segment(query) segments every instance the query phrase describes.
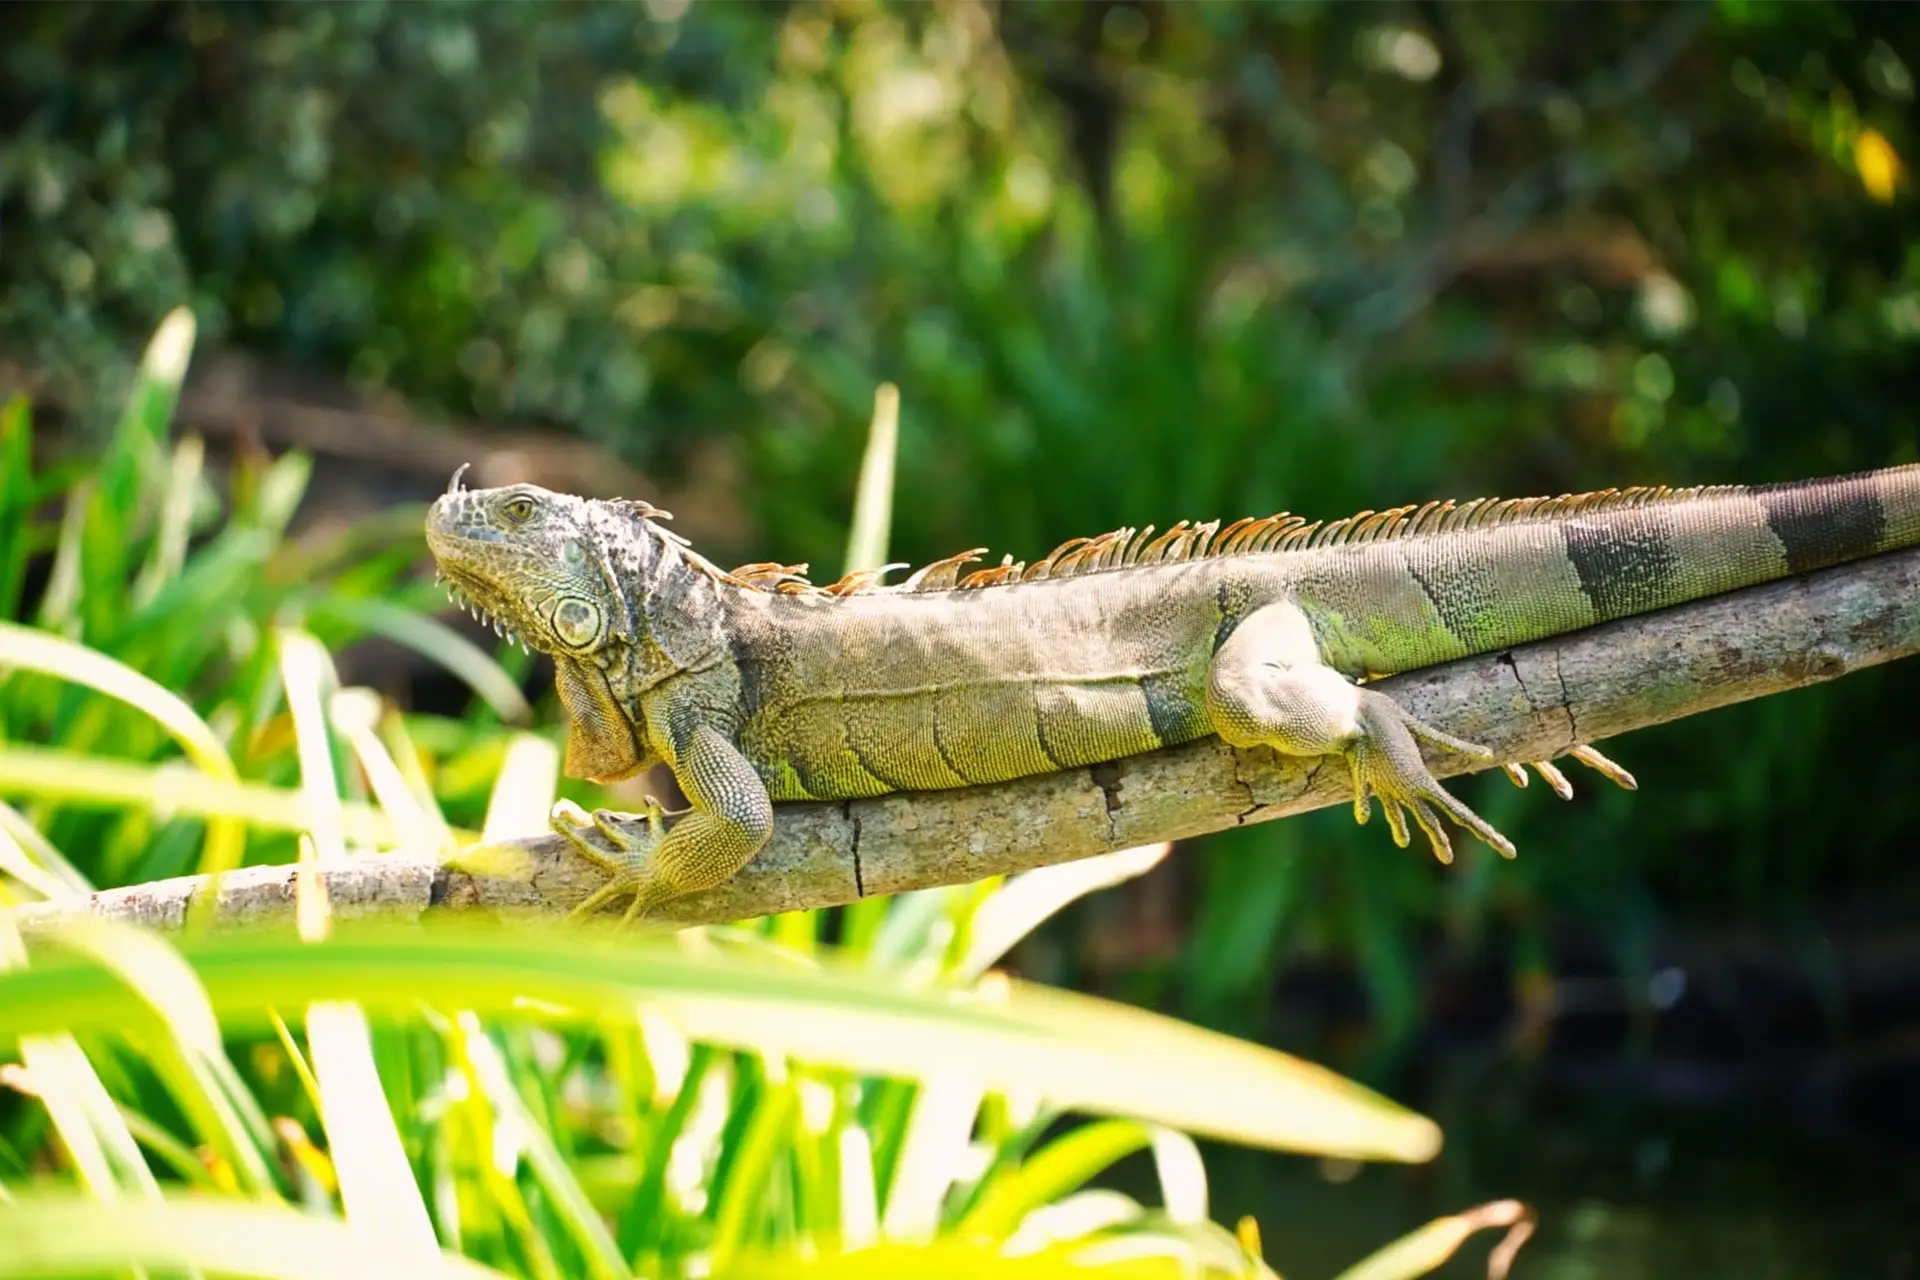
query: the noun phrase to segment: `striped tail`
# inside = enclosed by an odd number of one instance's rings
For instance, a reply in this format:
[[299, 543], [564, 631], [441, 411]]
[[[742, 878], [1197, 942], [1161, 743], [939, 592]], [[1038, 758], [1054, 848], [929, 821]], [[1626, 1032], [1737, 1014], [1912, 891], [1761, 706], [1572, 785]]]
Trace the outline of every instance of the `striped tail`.
[[1564, 523], [1565, 550], [1598, 622], [1623, 617], [1920, 544], [1920, 463], [1850, 475], [1760, 486], [1725, 486], [1680, 493], [1643, 504], [1600, 509]]
[[1638, 489], [1562, 497], [1451, 504], [1346, 548], [1346, 568], [1335, 572], [1329, 558], [1313, 592], [1342, 625], [1323, 644], [1335, 666], [1353, 673], [1386, 674], [1505, 648], [1920, 543], [1920, 463], [1851, 475], [1762, 486], [1718, 486], [1686, 490]]

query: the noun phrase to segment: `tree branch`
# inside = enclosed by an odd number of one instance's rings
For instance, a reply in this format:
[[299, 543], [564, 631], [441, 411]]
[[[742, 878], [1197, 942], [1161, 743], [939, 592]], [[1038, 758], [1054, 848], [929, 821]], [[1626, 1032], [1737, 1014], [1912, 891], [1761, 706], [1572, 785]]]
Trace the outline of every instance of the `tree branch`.
[[[662, 907], [658, 919], [678, 924], [719, 922], [979, 879], [1278, 818], [1351, 800], [1348, 772], [1332, 760], [1282, 758], [1264, 750], [1236, 751], [1213, 738], [1116, 762], [993, 786], [847, 802], [780, 805], [772, 843], [732, 883]], [[1920, 651], [1920, 548], [1884, 556], [1382, 681], [1378, 686], [1416, 715], [1494, 749], [1500, 761], [1542, 760], [1646, 726], [1826, 680]], [[415, 918], [450, 912], [564, 912], [602, 882], [599, 873], [558, 836], [545, 835], [470, 849], [449, 866], [402, 855], [369, 856], [319, 871], [337, 915]], [[82, 912], [173, 930], [205, 878], [185, 877], [19, 908], [15, 918], [30, 931]], [[221, 884], [221, 921], [229, 926], [283, 924], [291, 918], [295, 868], [275, 865], [230, 873]], [[1442, 777], [1467, 771], [1459, 756], [1429, 758]], [[1410, 856], [1395, 851], [1381, 823], [1379, 856]]]

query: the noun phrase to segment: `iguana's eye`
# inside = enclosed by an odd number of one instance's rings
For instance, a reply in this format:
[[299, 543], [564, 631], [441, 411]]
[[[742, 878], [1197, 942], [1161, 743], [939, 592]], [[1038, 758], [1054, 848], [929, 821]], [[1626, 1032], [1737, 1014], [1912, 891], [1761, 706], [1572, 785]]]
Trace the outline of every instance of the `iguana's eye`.
[[505, 503], [503, 509], [505, 515], [510, 519], [516, 522], [525, 522], [533, 516], [535, 509], [535, 503], [530, 497], [520, 496], [512, 499]]

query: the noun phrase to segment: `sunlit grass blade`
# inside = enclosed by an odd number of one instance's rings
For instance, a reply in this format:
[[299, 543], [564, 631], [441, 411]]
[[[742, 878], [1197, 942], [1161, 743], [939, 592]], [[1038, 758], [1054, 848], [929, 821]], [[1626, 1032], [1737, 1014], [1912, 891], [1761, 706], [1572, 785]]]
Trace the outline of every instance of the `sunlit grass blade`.
[[16, 618], [23, 591], [31, 546], [28, 531], [36, 498], [32, 468], [32, 438], [30, 406], [26, 396], [13, 395], [0, 404], [0, 618]]
[[164, 585], [178, 576], [184, 563], [204, 457], [204, 444], [198, 436], [186, 436], [175, 445], [160, 506], [158, 525], [148, 557], [132, 590], [132, 603], [137, 607], [151, 601]]
[[1449, 1261], [1470, 1236], [1481, 1230], [1507, 1228], [1507, 1234], [1488, 1257], [1488, 1280], [1502, 1280], [1508, 1274], [1515, 1256], [1533, 1232], [1535, 1219], [1531, 1209], [1514, 1199], [1486, 1203], [1463, 1213], [1438, 1218], [1381, 1249], [1341, 1273], [1336, 1280], [1408, 1280], [1431, 1273]]
[[1079, 898], [1146, 873], [1162, 861], [1173, 847], [1168, 841], [1019, 873], [1000, 887], [973, 913], [967, 951], [955, 970], [957, 978], [978, 977], [1037, 926]]
[[92, 882], [34, 827], [27, 817], [10, 804], [0, 799], [0, 828], [43, 872], [53, 876], [66, 892], [87, 893], [93, 890]]
[[858, 480], [845, 569], [847, 573], [877, 570], [885, 563], [890, 537], [891, 508], [897, 451], [900, 396], [897, 386], [885, 382], [876, 389], [874, 410]]
[[[516, 922], [512, 929], [447, 926], [426, 932], [359, 926], [325, 943], [304, 947], [281, 937], [238, 936], [192, 943], [187, 951], [222, 1018], [258, 1026], [264, 1005], [332, 999], [355, 999], [374, 1011], [414, 1011], [421, 1001], [497, 1014], [543, 1005], [560, 1014], [630, 1023], [639, 1004], [656, 1007], [696, 1040], [785, 1054], [805, 1061], [918, 1079], [964, 1070], [983, 1088], [1039, 1096], [1058, 1107], [1131, 1115], [1231, 1141], [1351, 1157], [1422, 1161], [1437, 1153], [1441, 1136], [1435, 1124], [1319, 1067], [1159, 1015], [1069, 993], [1007, 982], [991, 997], [905, 990], [837, 963], [810, 968], [729, 952], [692, 952], [673, 940], [610, 938], [602, 931]], [[47, 964], [0, 976], [0, 1035], [110, 1026], [127, 1008], [128, 995], [96, 968]]]
[[768, 1201], [767, 1186], [780, 1152], [790, 1144], [799, 1111], [799, 1086], [776, 1059], [766, 1062], [762, 1084], [726, 1170], [715, 1214], [712, 1253], [712, 1268], [722, 1273], [742, 1249], [755, 1222], [755, 1216]]
[[98, 480], [90, 478], [77, 483], [69, 490], [47, 583], [42, 593], [38, 615], [38, 625], [51, 632], [69, 636], [76, 634], [79, 628], [77, 613], [82, 587], [81, 577], [86, 514]]
[[311, 1001], [307, 1007], [309, 1061], [320, 1091], [322, 1120], [342, 1203], [349, 1221], [370, 1237], [382, 1239], [395, 1261], [424, 1269], [438, 1248], [430, 1214], [416, 1183], [374, 1065], [367, 1022], [358, 1005], [346, 1000]]
[[197, 325], [190, 310], [181, 306], [168, 313], [150, 339], [91, 491], [86, 494], [79, 575], [85, 589], [79, 602], [89, 638], [109, 635], [133, 603], [129, 575], [138, 544], [158, 510], [148, 490], [151, 473], [159, 470], [178, 395], [194, 346]]
[[[1090, 1188], [1065, 1194], [1031, 1208], [1005, 1242], [1006, 1251], [1017, 1254], [1037, 1252], [1045, 1248], [1080, 1241], [1094, 1241], [1138, 1227], [1145, 1218], [1145, 1209], [1129, 1196], [1108, 1188]], [[1165, 1245], [1150, 1249], [1130, 1248], [1129, 1255], [1165, 1256]]]
[[[29, 795], [43, 800], [107, 807], [133, 807], [164, 816], [180, 814], [216, 818], [279, 831], [306, 830], [307, 808], [298, 791], [250, 782], [217, 779], [179, 762], [145, 764], [63, 750], [10, 744], [0, 747], [0, 794]], [[370, 805], [348, 802], [340, 807], [346, 835], [360, 844], [391, 846], [398, 837], [388, 817]]]
[[250, 528], [270, 535], [276, 544], [285, 534], [309, 484], [313, 466], [312, 459], [304, 453], [292, 452], [280, 455], [258, 472], [253, 484], [240, 490], [236, 513], [236, 519]]
[[985, 1089], [965, 1074], [942, 1074], [926, 1079], [914, 1098], [886, 1199], [882, 1227], [887, 1239], [914, 1240], [930, 1238], [939, 1224], [942, 1206], [955, 1180], [967, 1172], [964, 1159]]
[[530, 733], [515, 733], [508, 741], [506, 753], [491, 793], [481, 836], [483, 843], [544, 833], [549, 828], [548, 818], [555, 801], [560, 770], [560, 756], [552, 741]]
[[274, 1179], [268, 1163], [273, 1141], [271, 1130], [226, 1057], [218, 1025], [196, 974], [175, 949], [150, 932], [82, 919], [61, 931], [59, 943], [116, 974], [151, 1011], [146, 1024], [165, 1029], [146, 1049], [145, 1060], [227, 1171], [232, 1187], [254, 1194], [274, 1194]]
[[[0, 876], [7, 876], [41, 898], [58, 898], [70, 893], [86, 891], [84, 885], [67, 881], [28, 853], [12, 824], [0, 821]], [[19, 816], [10, 807], [0, 803], [0, 809], [12, 816]], [[9, 891], [0, 890], [0, 898], [11, 901]]]
[[[345, 1213], [358, 1230], [383, 1239], [397, 1256], [423, 1266], [439, 1249], [428, 1209], [420, 1194], [378, 1075], [364, 1011], [348, 998], [307, 1002], [309, 1062], [322, 1099], [320, 1111]], [[324, 707], [337, 680], [325, 648], [303, 631], [284, 627], [276, 632], [282, 680], [294, 723], [301, 780], [318, 860], [335, 864], [347, 856], [332, 737]], [[301, 934], [309, 942], [325, 937], [327, 913], [315, 880], [302, 888]]]
[[1080, 1126], [1038, 1149], [1017, 1170], [996, 1180], [954, 1229], [963, 1238], [1001, 1239], [1010, 1235], [1027, 1214], [1074, 1191], [1121, 1159], [1151, 1147], [1153, 1136], [1149, 1127], [1131, 1119], [1109, 1119]]
[[1059, 1247], [1024, 1256], [1010, 1257], [991, 1245], [944, 1241], [926, 1246], [881, 1245], [874, 1248], [814, 1259], [778, 1255], [744, 1260], [714, 1276], [714, 1280], [906, 1280], [982, 1280], [983, 1276], [998, 1280], [1224, 1280], [1231, 1272], [1197, 1272], [1184, 1258], [1152, 1257], [1116, 1261], [1092, 1270], [1080, 1260], [1082, 1249]]
[[[137, 709], [161, 725], [200, 770], [221, 782], [234, 782], [239, 776], [221, 740], [183, 699], [135, 670], [93, 649], [51, 634], [0, 620], [0, 666], [29, 669], [93, 689]], [[210, 815], [201, 870], [212, 872], [238, 867], [244, 851], [244, 832], [239, 822], [225, 815]]]
[[278, 628], [275, 633], [281, 680], [295, 733], [295, 743], [300, 769], [300, 791], [307, 814], [306, 827], [322, 864], [334, 864], [346, 858], [345, 825], [335, 768], [335, 749], [326, 708], [336, 684], [330, 658], [323, 646], [306, 633], [294, 628]]
[[459, 1037], [463, 1054], [496, 1117], [495, 1124], [507, 1140], [515, 1143], [561, 1224], [579, 1248], [591, 1275], [621, 1279], [629, 1274], [617, 1244], [546, 1127], [538, 1122], [515, 1087], [498, 1050], [477, 1017], [464, 1013], [457, 1019], [454, 1034]]
[[330, 723], [350, 748], [376, 800], [395, 827], [404, 848], [416, 853], [444, 852], [451, 848], [451, 834], [431, 795], [417, 790], [390, 752], [378, 731], [383, 712], [380, 697], [368, 688], [352, 688], [340, 690], [330, 701]]
[[1209, 1220], [1209, 1196], [1205, 1166], [1197, 1145], [1184, 1132], [1155, 1125], [1152, 1134], [1152, 1149], [1166, 1214], [1174, 1222], [1187, 1225], [1201, 1225]]
[[494, 658], [462, 634], [434, 618], [390, 602], [330, 594], [313, 602], [315, 616], [331, 618], [391, 640], [445, 667], [488, 704], [501, 720], [509, 724], [525, 724], [531, 721], [532, 711], [518, 684]]
[[67, 1193], [29, 1191], [0, 1207], [0, 1280], [49, 1280], [98, 1275], [129, 1266], [171, 1270], [198, 1268], [210, 1274], [255, 1276], [261, 1280], [336, 1280], [349, 1276], [371, 1280], [499, 1280], [502, 1274], [436, 1248], [429, 1257], [397, 1253], [392, 1242], [341, 1223], [280, 1208], [190, 1195], [168, 1197], [164, 1203], [103, 1203]]
[[837, 1156], [839, 1174], [837, 1199], [840, 1209], [839, 1236], [842, 1246], [848, 1249], [865, 1248], [878, 1240], [880, 1231], [877, 1193], [871, 1140], [864, 1128], [856, 1124], [846, 1124], [839, 1130]]
[[[157, 1197], [159, 1184], [95, 1069], [73, 1036], [56, 1030], [21, 1038], [17, 1051], [27, 1087], [44, 1107], [83, 1187], [102, 1200], [119, 1200], [124, 1190]], [[26, 963], [27, 952], [10, 919], [0, 919], [0, 970], [19, 968]]]

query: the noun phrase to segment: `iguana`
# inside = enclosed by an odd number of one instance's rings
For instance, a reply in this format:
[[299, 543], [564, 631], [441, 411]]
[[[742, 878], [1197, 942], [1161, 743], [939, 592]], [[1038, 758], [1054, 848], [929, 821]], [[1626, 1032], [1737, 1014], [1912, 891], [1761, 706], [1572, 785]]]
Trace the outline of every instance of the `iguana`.
[[[1411, 716], [1366, 681], [1920, 543], [1920, 463], [1841, 477], [1756, 487], [1636, 488], [1547, 498], [1430, 502], [1315, 524], [1292, 515], [1110, 532], [1065, 543], [1041, 560], [968, 570], [985, 549], [969, 550], [882, 586], [888, 568], [815, 586], [800, 567], [765, 562], [722, 571], [659, 523], [669, 515], [637, 500], [588, 500], [527, 485], [468, 490], [457, 474], [429, 512], [426, 537], [451, 593], [497, 628], [555, 659], [557, 689], [572, 722], [564, 767], [570, 776], [610, 782], [664, 761], [692, 806], [676, 817], [648, 799], [645, 835], [627, 836], [607, 812], [557, 805], [552, 824], [610, 876], [577, 913], [631, 894], [627, 921], [672, 898], [726, 882], [769, 841], [776, 801], [835, 800], [990, 783], [1093, 764], [1207, 736], [1299, 756], [1343, 756], [1353, 775], [1355, 820], [1366, 823], [1377, 795], [1397, 846], [1409, 844], [1408, 809], [1443, 863], [1453, 855], [1440, 812], [1510, 858], [1512, 843], [1440, 786], [1422, 759], [1417, 739], [1483, 759], [1492, 753]], [[1585, 745], [1571, 754], [1627, 787], [1632, 777]], [[1548, 761], [1533, 766], [1564, 797], [1571, 789]]]

